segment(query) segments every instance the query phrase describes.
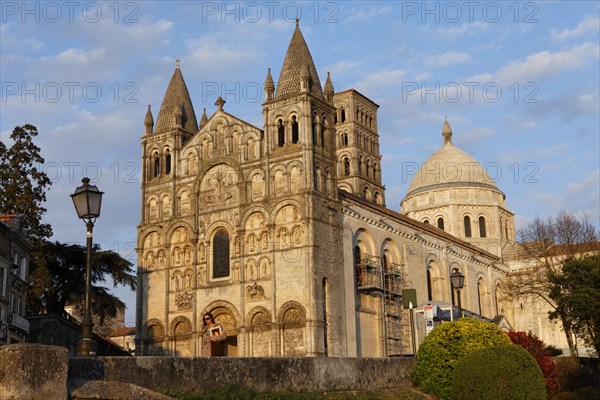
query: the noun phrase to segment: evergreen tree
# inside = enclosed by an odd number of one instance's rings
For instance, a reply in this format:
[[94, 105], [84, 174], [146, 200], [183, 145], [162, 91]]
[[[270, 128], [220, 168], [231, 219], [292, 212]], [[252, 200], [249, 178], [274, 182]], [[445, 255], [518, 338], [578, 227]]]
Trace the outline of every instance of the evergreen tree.
[[45, 191], [51, 186], [51, 182], [46, 173], [39, 169], [44, 162], [40, 149], [33, 141], [34, 137], [38, 135], [37, 127], [28, 124], [15, 127], [10, 137], [13, 142], [12, 146], [8, 147], [0, 141], [0, 214], [7, 214], [24, 215], [24, 228], [29, 240], [35, 244], [37, 241], [49, 238], [53, 233], [50, 225], [42, 222], [42, 217], [46, 210], [42, 205], [46, 199]]

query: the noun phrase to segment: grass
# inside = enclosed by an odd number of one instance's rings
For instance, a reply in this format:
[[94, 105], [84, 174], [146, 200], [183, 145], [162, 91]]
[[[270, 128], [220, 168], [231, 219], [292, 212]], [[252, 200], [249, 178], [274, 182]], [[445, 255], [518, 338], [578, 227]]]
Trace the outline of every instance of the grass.
[[372, 391], [319, 392], [313, 393], [284, 391], [286, 392], [261, 392], [251, 389], [246, 389], [235, 386], [230, 386], [217, 389], [210, 389], [201, 394], [167, 392], [166, 394], [180, 400], [229, 400], [233, 399], [240, 400], [346, 400], [428, 400], [433, 398], [413, 388], [388, 389]]

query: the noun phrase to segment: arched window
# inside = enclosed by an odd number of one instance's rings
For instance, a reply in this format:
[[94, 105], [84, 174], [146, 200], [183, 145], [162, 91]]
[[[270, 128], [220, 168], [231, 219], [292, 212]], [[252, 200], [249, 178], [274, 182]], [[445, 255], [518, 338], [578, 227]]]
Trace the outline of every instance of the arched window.
[[158, 152], [154, 152], [153, 157], [153, 176], [156, 177], [160, 176], [160, 160]]
[[282, 119], [279, 119], [278, 124], [278, 145], [279, 147], [283, 147], [285, 143], [285, 127], [284, 127]]
[[426, 219], [422, 221], [424, 222], [422, 223], [426, 224], [430, 224], [429, 220], [427, 219]]
[[504, 226], [505, 236], [506, 240], [509, 240], [508, 233], [508, 224], [506, 221]]
[[325, 118], [323, 118], [321, 119], [322, 123], [320, 131], [320, 136], [321, 144], [322, 148], [326, 148], [325, 133], [327, 124]]
[[440, 229], [444, 230], [444, 219], [441, 217], [440, 216], [437, 220], [437, 227]]
[[479, 219], [479, 226], [480, 236], [481, 238], [485, 238], [486, 236], [486, 227], [485, 218], [482, 216], [480, 216]]
[[363, 174], [363, 158], [361, 155], [359, 159], [358, 170], [358, 174], [361, 175]]
[[357, 281], [356, 281], [358, 286], [362, 286], [364, 277], [363, 274], [364, 273], [362, 263], [361, 257], [362, 259], [360, 247], [358, 245], [354, 247], [353, 256], [354, 254], [354, 268], [356, 272]]
[[342, 106], [341, 113], [341, 121], [342, 123], [345, 122], [346, 117], [344, 108]]
[[171, 155], [169, 151], [169, 149], [167, 149], [165, 153], [165, 172], [166, 174], [170, 174], [171, 170]]
[[433, 301], [432, 279], [430, 269], [428, 265], [427, 267], [427, 272], [426, 270], [427, 280], [427, 291], [428, 301]]
[[329, 170], [326, 170], [323, 179], [323, 192], [326, 194], [330, 193], [329, 192], [329, 185], [330, 175]]
[[464, 219], [464, 227], [465, 237], [470, 237], [472, 236], [471, 231], [471, 223], [470, 218], [469, 216], [465, 216]]
[[299, 139], [299, 133], [298, 124], [295, 116], [292, 116], [292, 121], [291, 125], [292, 129], [292, 143], [298, 143]]
[[350, 162], [348, 158], [346, 157], [345, 156], [343, 160], [344, 170], [344, 174], [345, 176], [349, 176], [350, 174]]
[[377, 182], [378, 182], [378, 178], [377, 169], [378, 165], [379, 164], [375, 163], [373, 165], [373, 172], [372, 170], [373, 175], [373, 179]]
[[317, 126], [316, 115], [313, 115], [312, 122], [312, 139], [313, 145], [317, 146]]
[[370, 159], [367, 159], [366, 163], [365, 174], [368, 179], [369, 177], [371, 167], [370, 163]]
[[344, 146], [348, 146], [348, 135], [349, 134], [345, 133], [343, 135], [343, 142]]
[[213, 240], [213, 278], [220, 278], [229, 276], [230, 272], [230, 266], [229, 235], [225, 229], [219, 229], [215, 234]]
[[477, 289], [478, 305], [479, 315], [483, 315], [482, 302], [483, 283], [483, 279], [481, 278], [478, 280]]

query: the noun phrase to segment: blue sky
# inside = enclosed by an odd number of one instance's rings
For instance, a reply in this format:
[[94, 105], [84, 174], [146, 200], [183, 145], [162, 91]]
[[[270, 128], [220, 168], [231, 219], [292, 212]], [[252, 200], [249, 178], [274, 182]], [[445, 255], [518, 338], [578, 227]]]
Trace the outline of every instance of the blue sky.
[[[594, 225], [600, 226], [600, 64], [600, 9], [597, 1], [491, 2], [363, 2], [359, 1], [291, 2], [283, 1], [233, 2], [159, 1], [39, 2], [4, 1], [0, 3], [0, 72], [1, 92], [0, 137], [6, 144], [15, 125], [36, 124], [40, 133], [37, 141], [47, 162], [42, 167], [54, 182], [48, 195], [46, 220], [52, 224], [56, 241], [84, 243], [85, 227], [77, 218], [69, 196], [87, 174], [105, 194], [101, 217], [95, 227], [95, 240], [105, 249], [113, 249], [135, 262], [136, 225], [140, 222], [140, 139], [148, 103], [156, 115], [178, 58], [199, 120], [205, 106], [210, 117], [215, 110], [214, 102], [219, 95], [226, 99], [225, 110], [261, 128], [262, 87], [269, 66], [276, 81], [298, 16], [322, 83], [330, 70], [336, 91], [355, 88], [380, 105], [378, 121], [387, 207], [397, 211], [415, 171], [442, 143], [441, 129], [446, 115], [454, 131], [453, 142], [485, 166], [507, 198], [518, 228], [537, 215], [554, 217], [561, 209], [587, 214]], [[125, 322], [134, 323], [134, 295], [120, 288], [116, 292], [129, 304]]]

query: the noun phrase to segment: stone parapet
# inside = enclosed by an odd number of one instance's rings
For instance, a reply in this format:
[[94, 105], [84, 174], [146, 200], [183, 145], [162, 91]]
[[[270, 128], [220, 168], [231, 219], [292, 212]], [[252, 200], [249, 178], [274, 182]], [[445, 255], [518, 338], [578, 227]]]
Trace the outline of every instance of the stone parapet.
[[281, 391], [286, 390], [310, 392], [314, 391], [371, 390], [411, 386], [410, 376], [414, 363], [414, 359], [390, 358], [328, 358], [324, 357], [250, 358], [209, 358], [159, 357], [101, 357], [96, 360], [86, 359], [71, 359], [71, 372], [77, 371], [77, 380], [98, 380], [127, 382], [156, 391], [178, 391], [201, 392], [203, 388], [233, 385], [254, 389], [260, 391]]

